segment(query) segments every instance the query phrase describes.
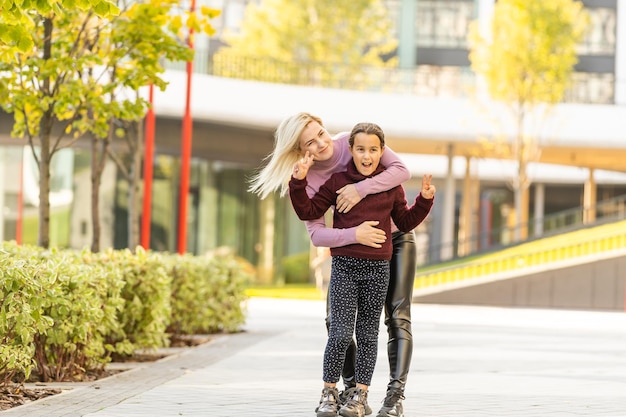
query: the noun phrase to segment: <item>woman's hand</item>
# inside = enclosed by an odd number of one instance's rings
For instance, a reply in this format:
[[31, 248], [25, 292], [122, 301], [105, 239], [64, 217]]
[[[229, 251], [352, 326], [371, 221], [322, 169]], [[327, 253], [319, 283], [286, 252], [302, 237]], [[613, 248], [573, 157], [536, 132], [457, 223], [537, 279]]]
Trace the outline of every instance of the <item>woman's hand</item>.
[[424, 174], [422, 182], [422, 185], [421, 196], [426, 199], [433, 199], [436, 192], [436, 188], [435, 186], [431, 184], [432, 176], [433, 175], [430, 175]]
[[362, 198], [359, 194], [354, 184], [348, 184], [337, 191], [336, 209], [341, 213], [345, 213], [349, 212], [351, 208], [361, 201]]
[[294, 178], [301, 180], [305, 178], [308, 172], [309, 168], [313, 165], [314, 161], [312, 155], [311, 157], [308, 150], [304, 157], [298, 160], [294, 165], [293, 173], [292, 174]]
[[357, 242], [366, 246], [377, 248], [382, 247], [382, 243], [386, 242], [386, 235], [384, 230], [375, 227], [380, 223], [377, 221], [366, 221], [357, 227], [356, 232], [356, 238]]

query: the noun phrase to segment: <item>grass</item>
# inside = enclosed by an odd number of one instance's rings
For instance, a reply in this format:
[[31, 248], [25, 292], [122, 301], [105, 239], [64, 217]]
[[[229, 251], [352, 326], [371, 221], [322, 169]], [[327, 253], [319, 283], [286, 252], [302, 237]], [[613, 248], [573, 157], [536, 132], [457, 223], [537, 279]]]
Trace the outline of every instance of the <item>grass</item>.
[[282, 298], [308, 300], [319, 300], [324, 299], [324, 294], [318, 290], [314, 284], [288, 284], [284, 285], [253, 286], [246, 289], [246, 294], [250, 297]]
[[[421, 288], [433, 285], [477, 277], [485, 274], [517, 269], [521, 266], [528, 266], [581, 256], [613, 249], [625, 245], [626, 221], [620, 221], [614, 223], [583, 229], [522, 244], [496, 252], [457, 259], [450, 262], [433, 265], [417, 270], [415, 288]], [[287, 285], [259, 286], [250, 287], [245, 291], [249, 297], [261, 297], [317, 300], [324, 299], [324, 295], [312, 284], [289, 284]]]

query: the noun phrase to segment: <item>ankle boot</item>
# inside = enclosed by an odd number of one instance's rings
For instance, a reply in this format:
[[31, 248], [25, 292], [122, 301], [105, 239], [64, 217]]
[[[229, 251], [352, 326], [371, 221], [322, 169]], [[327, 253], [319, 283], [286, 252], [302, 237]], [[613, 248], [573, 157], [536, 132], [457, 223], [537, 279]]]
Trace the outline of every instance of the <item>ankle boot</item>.
[[391, 388], [387, 391], [386, 397], [384, 400], [383, 405], [379, 412], [378, 411], [377, 417], [404, 417], [402, 401], [404, 398], [403, 391], [399, 389]]
[[339, 394], [337, 388], [333, 387], [324, 387], [323, 389], [318, 407], [315, 409], [317, 417], [336, 417], [340, 405], [339, 400]]
[[354, 388], [352, 392], [351, 397], [347, 398], [346, 402], [340, 407], [339, 411], [339, 415], [345, 417], [365, 417], [365, 407], [367, 403], [367, 396], [368, 392], [360, 388]]

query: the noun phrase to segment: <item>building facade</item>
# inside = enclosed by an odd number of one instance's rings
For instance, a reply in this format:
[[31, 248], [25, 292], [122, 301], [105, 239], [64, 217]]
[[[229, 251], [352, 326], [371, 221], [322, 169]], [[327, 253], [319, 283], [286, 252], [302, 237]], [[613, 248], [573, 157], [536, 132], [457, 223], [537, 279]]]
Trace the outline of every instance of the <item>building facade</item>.
[[[310, 251], [308, 236], [302, 224], [293, 214], [288, 200], [274, 196], [266, 202], [247, 192], [248, 179], [271, 149], [273, 129], [265, 125], [255, 128], [254, 114], [241, 115], [245, 123], [211, 114], [195, 118], [189, 201], [187, 252], [201, 254], [226, 245], [253, 264], [280, 272], [283, 258]], [[420, 230], [420, 263], [426, 263], [510, 243], [512, 192], [508, 178], [501, 173], [510, 169], [507, 163], [484, 159], [473, 164], [461, 157], [440, 159], [422, 154], [417, 150], [403, 154], [417, 179], [426, 169], [434, 174], [438, 191], [437, 204], [447, 210], [435, 210]], [[493, 5], [493, 0], [386, 0], [386, 4], [397, 26], [399, 68], [391, 70], [402, 77], [380, 77], [380, 90], [393, 95], [399, 91], [427, 99], [467, 98], [476, 80], [469, 67], [467, 35], [471, 20], [488, 21]], [[567, 94], [566, 102], [587, 106], [623, 106], [626, 102], [626, 10], [619, 8], [617, 0], [585, 0], [584, 4], [592, 18], [592, 28], [580, 47], [574, 86]], [[598, 201], [619, 206], [626, 194], [626, 181], [620, 173], [598, 171], [591, 175], [589, 167], [561, 167], [538, 164], [533, 166], [530, 205], [533, 237], [550, 232], [550, 221], [580, 225], [585, 215], [579, 208], [586, 205], [585, 190], [592, 186]], [[0, 114], [0, 205], [3, 209], [0, 238], [11, 241], [21, 228], [20, 240], [26, 243], [37, 243], [37, 172], [30, 150], [24, 142], [9, 137], [11, 115]], [[171, 108], [157, 107], [156, 151], [152, 203], [151, 249], [176, 252], [180, 171], [180, 132], [183, 98], [177, 102], [169, 101]], [[53, 164], [52, 217], [51, 243], [58, 246], [78, 248], [89, 247], [91, 242], [90, 211], [89, 149], [78, 146], [59, 153]], [[128, 183], [111, 162], [105, 171], [101, 194], [102, 232], [101, 247], [128, 247]], [[198, 77], [212, 72], [211, 57], [223, 43], [219, 35], [227, 28], [237, 29], [249, 0], [211, 0], [202, 3], [223, 10], [216, 22], [218, 37], [197, 39], [194, 67]], [[405, 185], [408, 198], [414, 198], [421, 185], [413, 179]], [[172, 78], [185, 75], [173, 65], [169, 72]], [[275, 112], [278, 119], [289, 110], [279, 107]], [[473, 189], [468, 188], [466, 178], [475, 178]], [[228, 101], [227, 92], [214, 99]], [[574, 209], [573, 220], [563, 220]], [[467, 216], [462, 215], [468, 206], [472, 212]], [[278, 94], [282, 86], [270, 86]]]

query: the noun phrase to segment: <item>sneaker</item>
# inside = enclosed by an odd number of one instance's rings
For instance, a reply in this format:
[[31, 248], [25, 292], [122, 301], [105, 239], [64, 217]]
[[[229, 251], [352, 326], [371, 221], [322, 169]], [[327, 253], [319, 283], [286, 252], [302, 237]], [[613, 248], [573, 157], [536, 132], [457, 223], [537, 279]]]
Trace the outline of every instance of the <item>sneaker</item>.
[[339, 399], [339, 393], [336, 387], [323, 387], [322, 393], [318, 407], [315, 409], [317, 417], [336, 417], [338, 410], [340, 406]]
[[383, 402], [383, 405], [379, 412], [378, 411], [377, 417], [404, 417], [402, 401], [405, 398], [402, 390], [392, 388], [388, 390], [385, 398]]
[[[358, 389], [356, 387], [352, 387], [340, 392], [339, 396], [340, 398], [340, 402], [342, 405], [346, 403], [354, 394], [354, 390]], [[372, 409], [369, 405], [367, 401], [367, 395], [364, 400], [365, 415], [369, 415], [372, 414]]]
[[365, 417], [365, 405], [367, 402], [367, 396], [368, 392], [362, 389], [356, 387], [351, 389], [352, 391], [350, 396], [348, 396], [344, 404], [340, 407], [339, 411], [339, 415], [345, 417]]

